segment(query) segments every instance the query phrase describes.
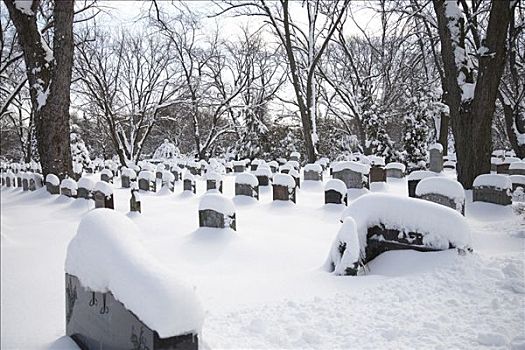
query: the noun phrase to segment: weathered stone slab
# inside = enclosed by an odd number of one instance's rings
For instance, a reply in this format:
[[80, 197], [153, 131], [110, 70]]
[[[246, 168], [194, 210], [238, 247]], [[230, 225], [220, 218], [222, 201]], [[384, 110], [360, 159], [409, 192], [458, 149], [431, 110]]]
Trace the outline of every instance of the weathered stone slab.
[[46, 190], [51, 194], [60, 194], [60, 190], [58, 185], [54, 185], [48, 182], [46, 182]]
[[348, 169], [343, 169], [339, 171], [333, 171], [331, 176], [335, 179], [338, 179], [344, 182], [348, 189], [352, 188], [356, 188], [360, 189], [361, 188], [366, 187], [366, 181], [362, 173], [358, 172]]
[[241, 195], [252, 197], [257, 199], [258, 201], [259, 197], [259, 188], [258, 186], [254, 187], [248, 184], [245, 184], [235, 183], [235, 194], [236, 196]]
[[369, 181], [370, 183], [377, 182], [386, 182], [386, 172], [384, 168], [382, 167], [377, 166], [373, 166], [370, 168], [369, 177]]
[[194, 193], [195, 195], [196, 191], [195, 181], [193, 181], [189, 179], [184, 179], [183, 182], [183, 191], [190, 191]]
[[306, 171], [305, 169], [304, 174], [304, 180], [315, 181], [322, 181], [323, 179], [322, 172], [310, 171]]
[[347, 204], [347, 197], [345, 196], [341, 193], [337, 191], [333, 190], [329, 189], [331, 190], [325, 190], [325, 204]]
[[108, 196], [106, 196], [103, 192], [99, 191], [93, 191], [93, 198], [95, 201], [95, 208], [105, 208], [114, 209], [114, 203], [113, 194]]
[[223, 191], [223, 181], [221, 180], [213, 180], [210, 179], [206, 180], [207, 191], [210, 190], [218, 190], [221, 194]]
[[457, 211], [463, 215], [465, 215], [465, 205], [464, 200], [462, 203], [458, 203], [453, 199], [441, 194], [435, 193], [427, 193], [429, 194], [424, 194], [419, 197], [419, 198], [433, 202], [448, 207]]
[[285, 186], [273, 184], [273, 200], [291, 201], [296, 204], [296, 189]]
[[429, 160], [430, 158], [429, 170], [438, 173], [442, 171], [443, 169], [443, 157], [442, 152], [440, 149], [436, 148], [431, 148], [429, 151]]
[[473, 202], [479, 201], [484, 202], [502, 205], [512, 205], [512, 197], [507, 189], [498, 189], [493, 187], [485, 186], [475, 187], [473, 189]]
[[235, 213], [232, 215], [228, 215], [209, 209], [205, 209], [203, 210], [199, 210], [199, 227], [222, 228], [230, 228], [236, 231], [236, 217]]

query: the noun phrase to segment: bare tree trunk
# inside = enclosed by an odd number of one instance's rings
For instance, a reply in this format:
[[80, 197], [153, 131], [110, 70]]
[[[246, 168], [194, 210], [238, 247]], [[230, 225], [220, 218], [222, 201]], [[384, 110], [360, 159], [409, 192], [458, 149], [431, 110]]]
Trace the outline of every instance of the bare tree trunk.
[[[465, 85], [474, 83], [472, 72], [465, 69], [465, 64], [459, 67], [455, 55], [456, 48], [465, 49], [465, 31], [456, 38], [452, 38], [449, 26], [450, 19], [445, 15], [445, 6], [450, 6], [451, 2], [445, 5], [444, 0], [432, 0], [437, 17], [439, 33], [441, 42], [441, 53], [444, 65], [446, 87], [442, 90], [447, 91], [446, 100], [449, 106], [452, 129], [455, 139], [455, 145], [458, 163], [458, 179], [466, 189], [471, 188], [474, 180], [478, 175], [490, 172], [490, 160], [492, 148], [491, 135], [491, 128], [498, 89], [503, 71], [506, 53], [505, 47], [511, 11], [510, 2], [501, 0], [493, 1], [484, 45], [490, 54], [482, 55], [479, 60], [479, 66], [478, 77], [472, 98], [465, 98], [464, 93], [458, 82], [459, 73], [463, 75]], [[464, 23], [460, 22], [459, 28], [464, 30]]]
[[74, 1], [70, 0], [56, 1], [53, 8], [54, 21], [53, 52], [46, 44], [40, 34], [37, 24], [36, 13], [39, 1], [33, 1], [30, 13], [22, 12], [16, 8], [13, 0], [4, 0], [17, 31], [20, 44], [24, 52], [24, 56], [30, 88], [31, 99], [41, 164], [44, 175], [52, 172], [62, 178], [72, 174], [72, 166], [69, 135], [69, 112], [71, 75], [73, 60], [73, 29]]

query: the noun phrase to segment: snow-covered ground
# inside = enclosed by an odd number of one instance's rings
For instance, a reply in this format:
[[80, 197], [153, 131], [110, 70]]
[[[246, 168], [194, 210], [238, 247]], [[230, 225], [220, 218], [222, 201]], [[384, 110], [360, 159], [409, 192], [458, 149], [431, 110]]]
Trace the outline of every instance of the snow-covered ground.
[[[492, 349], [525, 349], [525, 217], [517, 215], [512, 208], [473, 202], [468, 191], [466, 215], [472, 232], [474, 253], [460, 256], [454, 250], [431, 253], [408, 251], [387, 252], [371, 262], [366, 275], [355, 277], [334, 276], [321, 269], [340, 226], [339, 219], [344, 206], [324, 205], [323, 184], [303, 183], [297, 195], [297, 204], [271, 201], [271, 188], [261, 188], [260, 202], [246, 198], [234, 197], [237, 219], [237, 231], [198, 228], [198, 205], [205, 188], [205, 181], [197, 180], [197, 195], [183, 194], [181, 181], [176, 185], [174, 193], [141, 194], [143, 214], [128, 214], [142, 231], [144, 246], [182, 279], [195, 286], [207, 314], [202, 333], [203, 346], [211, 348], [306, 349], [396, 349], [403, 348], [468, 349], [488, 347]], [[63, 337], [65, 330], [64, 265], [67, 246], [84, 214], [95, 207], [90, 201], [49, 195], [44, 189], [32, 192], [4, 188], [1, 192], [1, 349], [74, 348], [74, 343]], [[115, 189], [115, 209], [126, 214], [129, 210], [130, 190], [119, 189], [118, 180]], [[390, 179], [385, 191], [407, 196], [406, 179]], [[233, 198], [234, 176], [225, 176], [224, 189], [226, 197]]]

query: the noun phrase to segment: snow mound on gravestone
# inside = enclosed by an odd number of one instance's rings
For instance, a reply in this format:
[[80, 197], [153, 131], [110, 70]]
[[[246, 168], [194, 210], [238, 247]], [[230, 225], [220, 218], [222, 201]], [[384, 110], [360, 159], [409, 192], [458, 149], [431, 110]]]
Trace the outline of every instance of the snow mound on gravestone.
[[210, 172], [206, 172], [205, 177], [206, 180], [217, 181], [217, 182], [222, 180], [222, 178], [221, 174], [218, 173], [213, 171], [208, 171]]
[[322, 172], [322, 168], [320, 164], [315, 164], [310, 163], [305, 165], [304, 169], [305, 173], [307, 171], [311, 171], [315, 172], [320, 173]]
[[356, 221], [359, 240], [362, 249], [366, 248], [367, 229], [376, 225], [383, 226], [387, 229], [393, 229], [405, 232], [417, 232], [423, 234], [423, 242], [426, 246], [438, 249], [449, 249], [449, 243], [458, 248], [466, 248], [470, 246], [471, 239], [469, 227], [465, 218], [455, 210], [432, 202], [413, 198], [396, 196], [391, 194], [377, 193], [371, 193], [362, 196], [353, 201], [342, 213], [342, 218], [351, 217]]
[[87, 214], [80, 223], [76, 235], [71, 241], [68, 247], [64, 271], [78, 277], [82, 285], [90, 290], [103, 293], [109, 291], [151, 329], [156, 330], [162, 338], [193, 332], [200, 332], [204, 317], [203, 309], [193, 289], [177, 279], [172, 272], [159, 263], [156, 258], [145, 250], [141, 242], [141, 234], [137, 226], [123, 214], [107, 209], [98, 209]]
[[257, 177], [252, 174], [248, 173], [239, 173], [235, 178], [235, 183], [238, 184], [246, 184], [255, 187], [259, 185]]
[[137, 176], [135, 171], [133, 169], [125, 167], [123, 167], [121, 171], [122, 176], [128, 177], [131, 180], [135, 180]]
[[332, 179], [328, 180], [325, 186], [325, 191], [332, 190], [342, 194], [343, 196], [347, 193], [347, 189], [346, 185], [342, 180], [336, 179]]
[[473, 183], [473, 187], [483, 187], [485, 186], [503, 190], [512, 188], [512, 184], [510, 178], [507, 176], [499, 174], [484, 174], [477, 176]]
[[427, 194], [440, 194], [456, 201], [456, 202], [465, 200], [465, 194], [464, 189], [461, 184], [457, 181], [444, 177], [430, 177], [424, 179], [419, 182], [416, 188], [416, 195], [421, 196]]
[[294, 188], [296, 187], [296, 183], [294, 179], [291, 175], [287, 174], [275, 174], [273, 177], [273, 181], [272, 181], [274, 185], [284, 186], [290, 188]]
[[509, 169], [511, 170], [515, 170], [519, 169], [521, 170], [525, 170], [525, 162], [521, 161], [517, 161], [515, 162], [514, 162], [509, 165]]
[[443, 153], [443, 146], [439, 143], [435, 143], [431, 145], [427, 148], [430, 150], [436, 149], [437, 150], [441, 153]]
[[390, 162], [392, 163], [388, 163], [385, 167], [385, 169], [397, 169], [401, 171], [401, 172], [405, 172], [406, 168], [407, 167], [403, 164], [398, 162]]
[[370, 168], [368, 165], [360, 163], [353, 161], [342, 161], [340, 162], [336, 162], [333, 166], [332, 168], [333, 172], [338, 172], [347, 169], [366, 175], [369, 173]]
[[[355, 220], [350, 217], [346, 217], [331, 247], [329, 255], [324, 265], [324, 269], [329, 272], [333, 272], [337, 275], [344, 275], [347, 267], [351, 267], [360, 260], [360, 245], [357, 230], [357, 226]], [[344, 251], [341, 255], [341, 250], [344, 246]]]
[[69, 189], [69, 190], [74, 192], [76, 191], [78, 187], [76, 181], [70, 178], [65, 178], [67, 179], [63, 179], [60, 184], [60, 188], [64, 188]]
[[203, 196], [200, 201], [199, 206], [199, 211], [204, 210], [213, 210], [220, 213], [232, 216], [235, 212], [235, 208], [233, 202], [229, 199], [219, 194], [215, 193], [208, 193]]
[[417, 170], [412, 172], [407, 176], [408, 181], [415, 180], [421, 180], [425, 178], [443, 176], [443, 174], [442, 173], [438, 173], [426, 170]]
[[155, 173], [152, 171], [147, 170], [143, 170], [139, 173], [138, 178], [139, 179], [143, 179], [149, 181], [155, 181], [156, 177]]
[[106, 175], [110, 178], [114, 177], [113, 176], [113, 172], [109, 169], [104, 169], [101, 171], [101, 175]]
[[[59, 179], [56, 175], [52, 174], [48, 174], [46, 177], [46, 182], [49, 183], [54, 186], [58, 186], [60, 184], [60, 180]], [[14, 175], [11, 171], [11, 175], [8, 171], [8, 175], [10, 175], [15, 176]]]
[[94, 186], [94, 181], [89, 178], [85, 177], [81, 177], [78, 181], [78, 183], [77, 183], [79, 188], [83, 188], [88, 190], [92, 190]]
[[100, 181], [96, 183], [93, 189], [93, 192], [97, 192], [97, 191], [102, 193], [106, 196], [110, 196], [113, 194], [113, 190], [112, 187], [106, 182]]

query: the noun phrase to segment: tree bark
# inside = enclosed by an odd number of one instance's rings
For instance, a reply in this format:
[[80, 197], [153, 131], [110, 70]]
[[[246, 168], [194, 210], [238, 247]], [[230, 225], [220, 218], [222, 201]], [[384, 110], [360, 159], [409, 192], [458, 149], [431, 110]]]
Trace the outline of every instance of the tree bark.
[[[503, 71], [506, 54], [506, 40], [511, 14], [511, 7], [508, 0], [497, 0], [492, 3], [484, 46], [488, 49], [489, 54], [481, 55], [478, 64], [478, 76], [472, 99], [462, 98], [462, 90], [458, 83], [458, 75], [463, 74], [465, 83], [474, 83], [472, 72], [466, 71], [464, 67], [458, 67], [455, 58], [455, 49], [448, 24], [450, 19], [445, 16], [445, 0], [432, 0], [437, 17], [439, 34], [441, 42], [441, 54], [443, 59], [446, 85], [443, 90], [447, 92], [446, 100], [449, 106], [452, 130], [454, 135], [457, 160], [458, 181], [467, 189], [471, 188], [474, 180], [478, 175], [490, 172], [490, 160], [492, 151], [491, 128], [498, 89]], [[464, 49], [465, 31], [459, 35], [459, 47]], [[463, 24], [460, 29], [464, 29]]]
[[72, 166], [70, 146], [69, 112], [71, 79], [73, 59], [73, 28], [74, 0], [63, 0], [55, 2], [53, 11], [54, 21], [53, 50], [49, 49], [40, 34], [37, 24], [36, 11], [39, 4], [39, 0], [34, 0], [31, 7], [33, 14], [26, 14], [17, 9], [13, 0], [4, 0], [17, 31], [19, 41], [23, 51], [30, 87], [30, 91], [38, 148], [43, 174], [55, 173], [60, 179], [72, 174]]

